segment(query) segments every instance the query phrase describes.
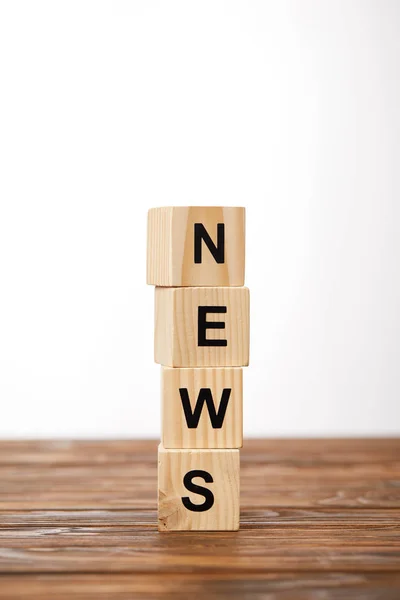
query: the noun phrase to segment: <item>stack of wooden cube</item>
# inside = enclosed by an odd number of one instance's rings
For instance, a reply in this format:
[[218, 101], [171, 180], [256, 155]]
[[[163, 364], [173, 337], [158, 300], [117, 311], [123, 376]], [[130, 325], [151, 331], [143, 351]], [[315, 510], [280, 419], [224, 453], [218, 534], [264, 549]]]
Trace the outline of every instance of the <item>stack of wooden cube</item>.
[[159, 531], [184, 530], [235, 530], [239, 529], [240, 499], [239, 452], [243, 439], [242, 408], [242, 367], [249, 363], [249, 290], [244, 286], [245, 246], [245, 209], [240, 207], [166, 207], [150, 209], [148, 219], [147, 284], [155, 285], [155, 361], [162, 365], [162, 440], [158, 453]]

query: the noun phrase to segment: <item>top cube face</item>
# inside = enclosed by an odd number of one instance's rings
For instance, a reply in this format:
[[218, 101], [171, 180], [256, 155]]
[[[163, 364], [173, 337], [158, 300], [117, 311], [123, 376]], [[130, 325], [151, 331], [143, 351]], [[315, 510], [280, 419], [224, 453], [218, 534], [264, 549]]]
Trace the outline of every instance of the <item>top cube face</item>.
[[150, 209], [148, 215], [147, 260], [147, 284], [168, 287], [215, 286], [243, 286], [245, 265], [245, 209], [241, 207], [165, 207]]

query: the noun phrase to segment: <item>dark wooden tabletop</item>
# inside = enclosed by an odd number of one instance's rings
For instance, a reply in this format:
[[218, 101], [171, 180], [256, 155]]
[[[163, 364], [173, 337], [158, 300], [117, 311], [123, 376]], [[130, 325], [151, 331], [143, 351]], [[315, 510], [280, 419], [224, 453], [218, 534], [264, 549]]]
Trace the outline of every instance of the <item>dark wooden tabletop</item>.
[[400, 599], [400, 439], [346, 440], [247, 440], [241, 456], [241, 528], [239, 532], [179, 533], [158, 533], [156, 521], [156, 469], [157, 445], [155, 441], [59, 442], [0, 442], [0, 598], [124, 600], [129, 598], [220, 599], [364, 599]]

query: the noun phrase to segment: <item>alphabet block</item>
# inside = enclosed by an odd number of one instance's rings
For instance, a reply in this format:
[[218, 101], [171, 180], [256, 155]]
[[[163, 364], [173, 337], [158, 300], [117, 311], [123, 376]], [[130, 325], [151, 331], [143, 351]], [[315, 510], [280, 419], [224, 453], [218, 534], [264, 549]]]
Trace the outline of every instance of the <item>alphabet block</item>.
[[249, 358], [249, 290], [245, 287], [208, 287], [186, 288], [167, 288], [157, 287], [155, 291], [155, 362], [172, 367], [240, 366], [248, 366]]
[[239, 450], [169, 450], [160, 445], [158, 455], [158, 480], [159, 484], [158, 519], [160, 531], [185, 530], [239, 530]]
[[164, 207], [151, 209], [148, 214], [147, 259], [147, 284], [171, 287], [178, 286], [244, 286], [245, 246], [245, 209], [241, 207]]
[[162, 441], [164, 448], [241, 448], [243, 439], [242, 410], [242, 368], [176, 368], [162, 367]]

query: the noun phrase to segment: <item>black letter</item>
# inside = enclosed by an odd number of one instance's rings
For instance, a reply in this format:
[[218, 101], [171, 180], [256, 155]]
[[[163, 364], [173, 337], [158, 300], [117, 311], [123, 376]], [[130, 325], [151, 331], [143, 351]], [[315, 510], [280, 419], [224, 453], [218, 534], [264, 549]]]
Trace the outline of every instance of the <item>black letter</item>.
[[203, 407], [206, 402], [212, 426], [214, 429], [218, 429], [222, 428], [223, 423], [231, 392], [229, 388], [223, 390], [219, 407], [218, 412], [216, 412], [213, 400], [212, 393], [210, 388], [201, 388], [199, 392], [198, 397], [194, 411], [192, 412], [187, 388], [179, 388], [179, 391], [184, 412], [188, 428], [193, 429], [197, 428]]
[[205, 502], [202, 504], [196, 504], [192, 503], [189, 497], [181, 497], [182, 502], [187, 509], [196, 512], [203, 512], [208, 510], [214, 505], [214, 494], [207, 488], [197, 485], [192, 482], [192, 479], [196, 477], [200, 477], [204, 479], [206, 483], [213, 483], [213, 478], [208, 472], [201, 470], [192, 470], [185, 475], [183, 481], [185, 487], [191, 492], [205, 496]]
[[202, 239], [203, 239], [215, 260], [219, 264], [224, 263], [224, 223], [217, 223], [217, 245], [214, 244], [203, 224], [199, 223], [194, 223], [194, 262], [197, 264], [202, 262]]
[[207, 313], [227, 313], [227, 306], [198, 306], [198, 346], [227, 346], [227, 339], [212, 339], [210, 340], [206, 339], [206, 329], [225, 329], [225, 322], [208, 322], [206, 319]]

